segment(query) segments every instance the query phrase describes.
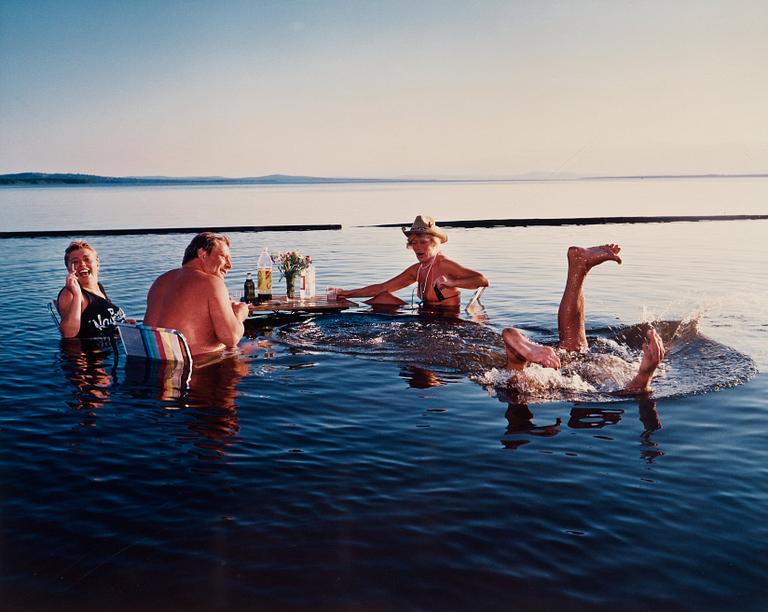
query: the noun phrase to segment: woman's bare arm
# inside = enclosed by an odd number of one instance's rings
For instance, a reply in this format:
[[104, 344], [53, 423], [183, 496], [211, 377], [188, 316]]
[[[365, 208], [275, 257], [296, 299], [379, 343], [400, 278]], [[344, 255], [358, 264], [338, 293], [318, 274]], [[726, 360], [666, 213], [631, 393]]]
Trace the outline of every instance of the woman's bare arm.
[[416, 282], [416, 272], [418, 265], [414, 264], [398, 275], [384, 282], [370, 285], [363, 287], [349, 290], [339, 289], [337, 293], [341, 297], [345, 298], [354, 297], [372, 297], [384, 292], [392, 293], [404, 288]]
[[439, 288], [448, 287], [452, 287], [466, 289], [475, 289], [489, 286], [489, 282], [485, 276], [481, 273], [463, 266], [451, 260], [445, 259], [442, 268], [443, 274], [435, 279], [435, 283]]
[[71, 272], [68, 276], [64, 287], [59, 294], [57, 301], [57, 308], [61, 317], [60, 330], [64, 338], [72, 338], [76, 337], [80, 329], [84, 298], [81, 288], [75, 277], [75, 273]]

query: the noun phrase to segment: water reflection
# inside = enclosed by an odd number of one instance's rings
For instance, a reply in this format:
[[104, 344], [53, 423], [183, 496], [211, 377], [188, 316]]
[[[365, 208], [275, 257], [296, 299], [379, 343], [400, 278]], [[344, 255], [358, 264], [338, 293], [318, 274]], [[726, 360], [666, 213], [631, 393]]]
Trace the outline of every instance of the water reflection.
[[[530, 443], [529, 436], [542, 437], [552, 437], [562, 432], [562, 419], [557, 416], [552, 424], [538, 424], [534, 422], [534, 414], [527, 403], [509, 401], [505, 415], [507, 422], [507, 427], [501, 442], [505, 448], [516, 449]], [[649, 396], [640, 396], [638, 400], [638, 415], [644, 429], [640, 437], [641, 458], [649, 464], [665, 454], [651, 435], [662, 427], [657, 408], [656, 400]], [[613, 407], [577, 405], [571, 408], [567, 425], [570, 429], [598, 429], [619, 424], [626, 410]]]
[[618, 424], [624, 411], [620, 409], [597, 406], [580, 406], [572, 408], [567, 426], [574, 429], [579, 429], [602, 428], [609, 425], [614, 425]]
[[508, 424], [504, 437], [500, 440], [506, 448], [515, 449], [528, 443], [528, 439], [516, 437], [519, 433], [533, 436], [550, 437], [557, 435], [561, 431], [560, 427], [562, 423], [561, 418], [557, 417], [554, 423], [545, 425], [538, 425], [533, 422], [534, 415], [530, 410], [527, 404], [519, 403], [509, 402], [505, 415]]
[[191, 369], [189, 365], [179, 362], [153, 360], [149, 359], [128, 358], [125, 367], [125, 384], [142, 398], [152, 398], [167, 402], [167, 408], [181, 408], [184, 404], [183, 400], [188, 393], [191, 374]]
[[235, 356], [201, 367], [194, 367], [189, 384], [188, 407], [194, 409], [190, 414], [190, 419], [187, 424], [193, 435], [193, 452], [200, 460], [217, 460], [226, 456], [228, 449], [238, 442], [236, 437], [240, 429], [237, 411], [237, 385], [248, 372], [248, 363]]
[[160, 400], [163, 410], [183, 410], [181, 418], [186, 428], [185, 432], [177, 435], [179, 440], [193, 443], [192, 453], [204, 460], [219, 459], [227, 455], [227, 449], [235, 443], [240, 428], [237, 413], [238, 384], [249, 372], [248, 362], [236, 354], [207, 363], [195, 364], [191, 369], [179, 363], [129, 359], [126, 365], [126, 383], [132, 391], [147, 399]]
[[232, 411], [236, 410], [237, 385], [248, 372], [248, 362], [237, 356], [232, 356], [201, 367], [194, 367], [190, 378], [188, 398], [190, 406], [207, 407], [217, 407]]
[[421, 389], [440, 386], [447, 383], [441, 379], [436, 372], [428, 369], [415, 366], [405, 366], [400, 369], [399, 375], [408, 382], [409, 387]]
[[658, 443], [653, 440], [652, 434], [663, 427], [656, 406], [656, 401], [650, 397], [643, 397], [639, 399], [639, 419], [645, 428], [641, 436], [641, 457], [648, 463], [652, 463], [658, 458], [665, 454], [660, 448]]
[[[67, 401], [68, 405], [76, 410], [93, 411], [101, 408], [110, 401], [110, 392], [116, 379], [116, 372], [118, 364], [117, 349], [114, 342], [106, 342], [97, 340], [61, 339], [61, 366], [64, 374], [75, 389], [71, 400]], [[93, 425], [90, 421], [84, 424]]]

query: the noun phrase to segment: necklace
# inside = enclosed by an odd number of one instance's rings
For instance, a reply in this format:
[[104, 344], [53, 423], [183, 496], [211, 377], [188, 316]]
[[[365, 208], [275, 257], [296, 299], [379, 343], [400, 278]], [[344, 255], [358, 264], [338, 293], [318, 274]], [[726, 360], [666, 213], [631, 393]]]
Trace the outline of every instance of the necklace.
[[424, 301], [427, 292], [428, 284], [427, 282], [432, 269], [437, 257], [437, 253], [433, 258], [431, 263], [430, 263], [425, 276], [423, 286], [419, 281], [423, 264], [420, 264], [417, 274], [417, 285], [419, 289], [419, 297]]

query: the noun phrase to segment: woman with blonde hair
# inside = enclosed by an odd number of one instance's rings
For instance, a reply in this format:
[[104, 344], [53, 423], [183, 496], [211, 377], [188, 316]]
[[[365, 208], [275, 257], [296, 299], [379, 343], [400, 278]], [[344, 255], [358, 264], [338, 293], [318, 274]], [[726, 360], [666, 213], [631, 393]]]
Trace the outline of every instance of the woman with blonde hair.
[[113, 335], [116, 330], [116, 324], [125, 320], [125, 314], [122, 309], [110, 301], [103, 286], [99, 281], [100, 259], [95, 249], [85, 241], [74, 241], [66, 248], [64, 258], [68, 273], [64, 287], [59, 293], [56, 303], [61, 318], [60, 327], [63, 338], [95, 338]]
[[440, 253], [440, 246], [448, 241], [448, 237], [444, 230], [437, 225], [433, 218], [425, 215], [418, 215], [410, 228], [401, 228], [407, 239], [406, 247], [413, 250], [418, 261], [396, 276], [384, 282], [350, 290], [340, 289], [336, 292], [342, 298], [371, 297], [366, 303], [376, 306], [397, 306], [407, 304], [393, 293], [416, 282], [416, 291], [424, 306], [432, 307], [458, 309], [460, 302], [460, 289], [475, 289], [488, 286], [488, 281], [483, 274], [464, 267]]

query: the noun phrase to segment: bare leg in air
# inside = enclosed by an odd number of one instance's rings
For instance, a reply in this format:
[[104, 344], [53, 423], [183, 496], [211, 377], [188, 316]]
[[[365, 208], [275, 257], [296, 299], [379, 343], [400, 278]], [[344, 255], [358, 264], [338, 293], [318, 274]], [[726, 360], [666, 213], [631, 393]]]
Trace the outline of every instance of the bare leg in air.
[[[565, 288], [558, 312], [559, 345], [561, 349], [577, 352], [589, 350], [585, 329], [584, 283], [588, 273], [593, 267], [607, 261], [621, 262], [619, 255], [620, 247], [614, 243], [590, 248], [572, 247], [568, 248], [568, 273]], [[507, 328], [502, 332], [507, 358], [507, 370], [522, 370], [529, 362], [556, 369], [560, 367], [560, 361], [555, 350], [551, 347], [534, 342], [515, 328]], [[649, 329], [643, 348], [643, 355], [637, 375], [621, 391], [628, 394], [647, 392], [654, 374], [665, 353], [663, 342], [655, 330]]]
[[569, 351], [587, 351], [588, 347], [585, 330], [585, 312], [584, 285], [588, 272], [595, 266], [609, 260], [621, 263], [619, 255], [620, 248], [616, 243], [588, 248], [570, 247], [567, 254], [568, 262], [568, 271], [565, 289], [560, 304], [558, 315], [559, 347]]

